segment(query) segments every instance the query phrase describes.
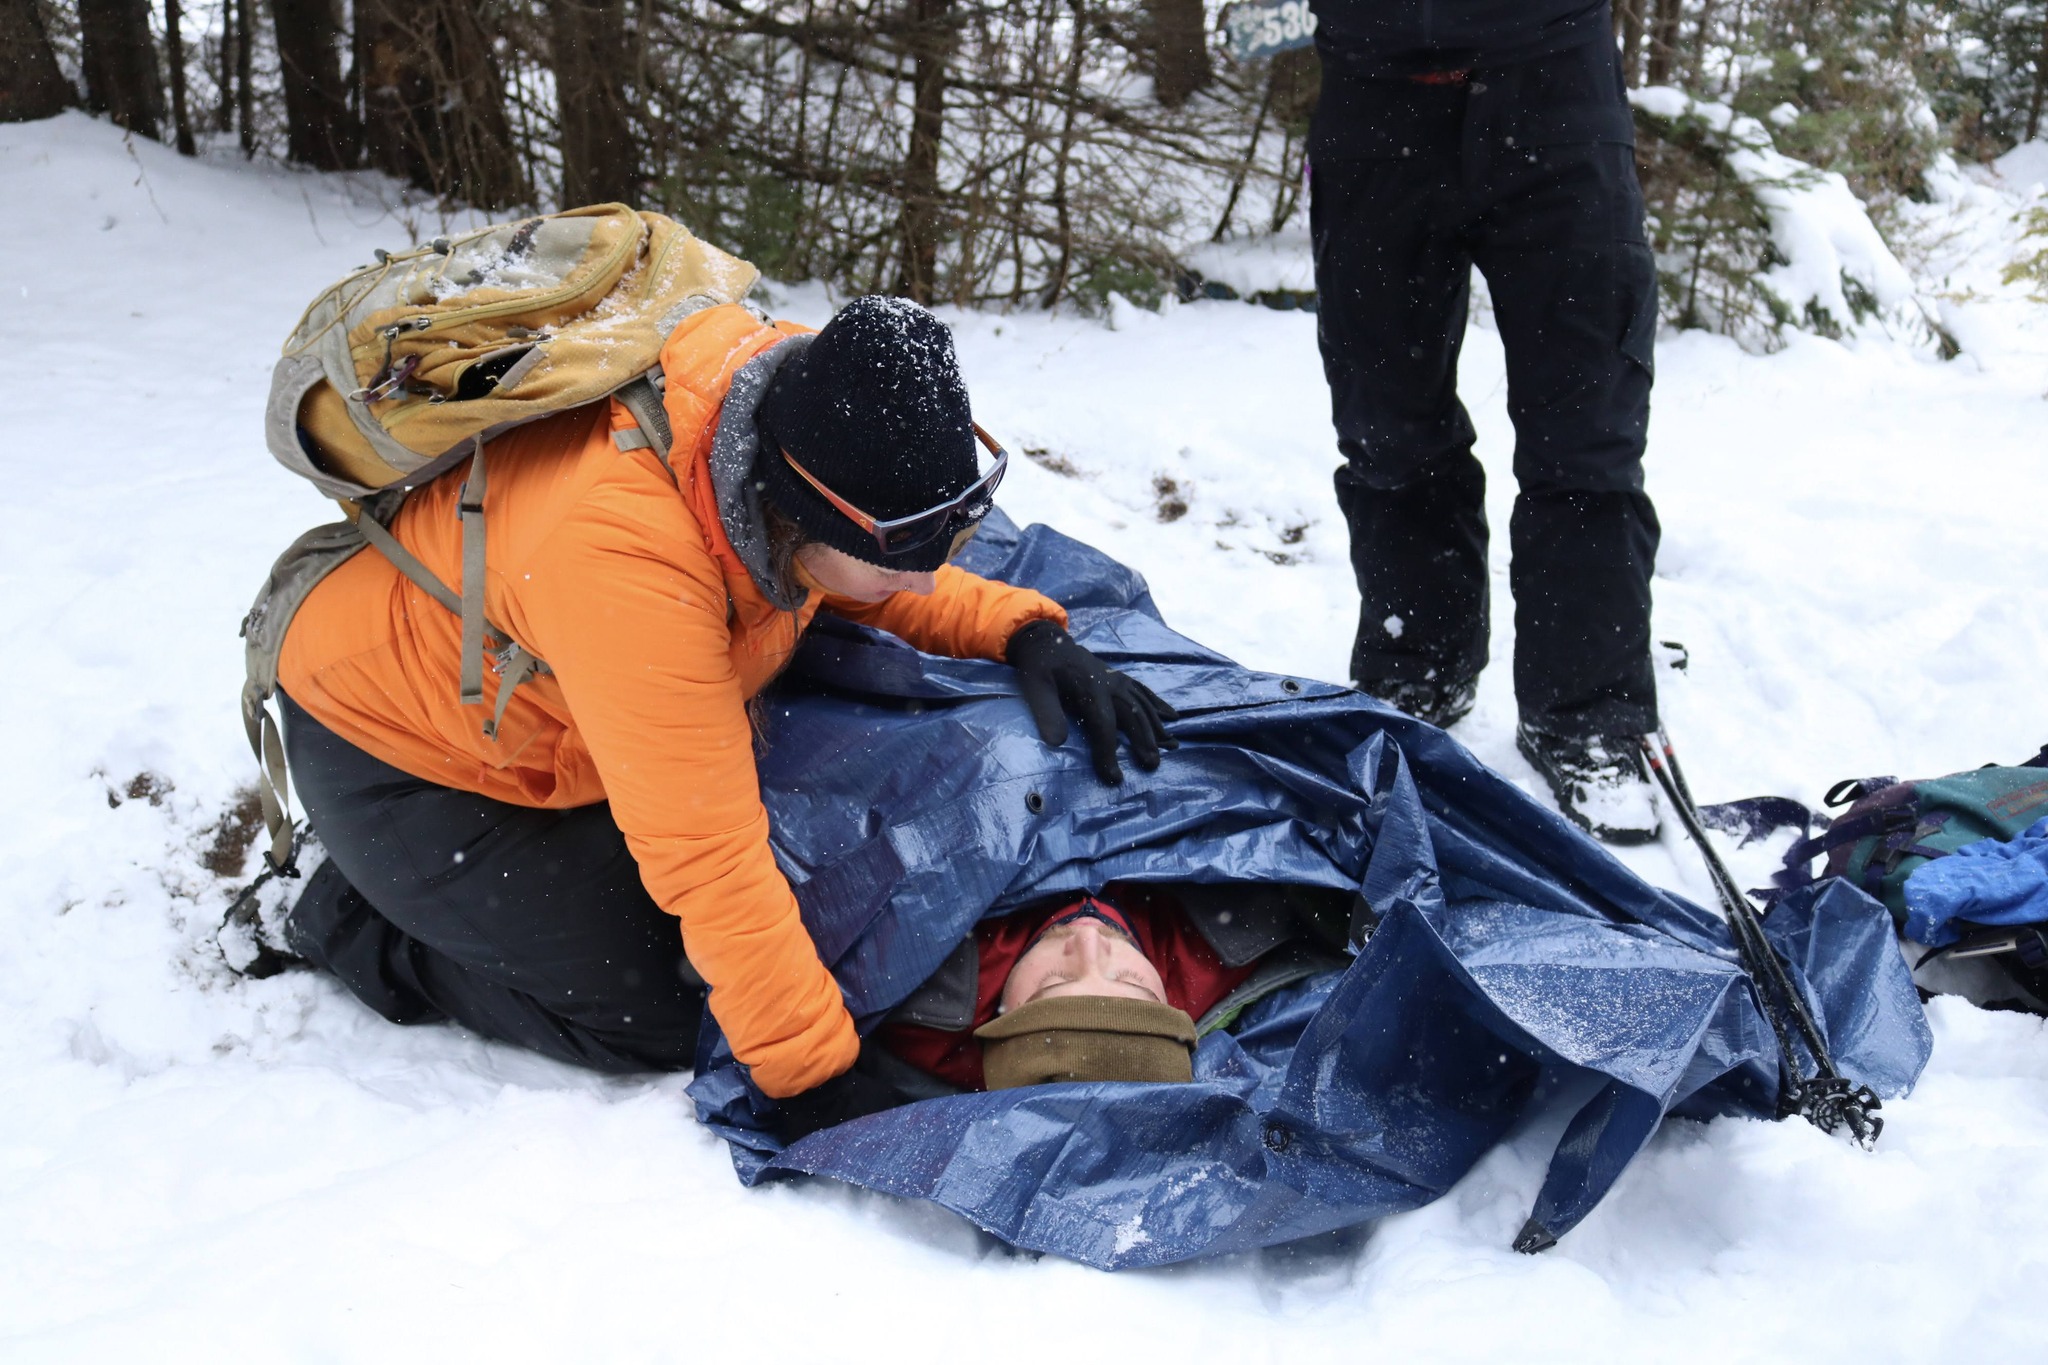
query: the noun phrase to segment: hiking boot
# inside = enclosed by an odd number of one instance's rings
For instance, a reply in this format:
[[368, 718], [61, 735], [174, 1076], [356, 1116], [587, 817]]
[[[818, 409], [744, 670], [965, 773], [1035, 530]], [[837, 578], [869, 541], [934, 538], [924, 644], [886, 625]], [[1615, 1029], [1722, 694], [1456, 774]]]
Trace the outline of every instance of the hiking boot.
[[1476, 695], [1477, 677], [1468, 677], [1448, 682], [1434, 680], [1418, 681], [1377, 680], [1358, 684], [1360, 689], [1413, 717], [1441, 728], [1448, 728], [1472, 711]]
[[1525, 724], [1517, 727], [1516, 747], [1546, 780], [1563, 815], [1599, 840], [1619, 845], [1645, 844], [1657, 839], [1661, 831], [1652, 784], [1636, 739], [1627, 736], [1565, 737], [1534, 730]]

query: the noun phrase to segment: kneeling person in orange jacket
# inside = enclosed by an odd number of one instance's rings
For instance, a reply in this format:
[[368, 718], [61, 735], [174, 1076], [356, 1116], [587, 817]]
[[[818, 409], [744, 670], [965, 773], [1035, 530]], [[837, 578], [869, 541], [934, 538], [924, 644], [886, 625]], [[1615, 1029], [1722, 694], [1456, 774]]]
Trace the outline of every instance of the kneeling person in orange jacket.
[[[287, 754], [312, 827], [330, 854], [286, 920], [288, 945], [397, 1023], [442, 1019], [563, 1059], [612, 1071], [691, 1067], [704, 994], [734, 1052], [766, 1094], [839, 1119], [875, 1104], [848, 1073], [859, 1049], [853, 1024], [773, 859], [755, 769], [749, 703], [780, 670], [819, 609], [894, 633], [922, 650], [1010, 661], [1047, 743], [1065, 742], [1067, 712], [1080, 720], [1101, 777], [1114, 783], [1119, 729], [1141, 767], [1157, 766], [1170, 709], [1067, 637], [1063, 609], [1037, 593], [984, 580], [946, 563], [989, 508], [1006, 457], [972, 422], [949, 331], [928, 312], [895, 299], [856, 299], [816, 335], [724, 305], [686, 319], [662, 351], [672, 464], [611, 439], [635, 422], [617, 402], [593, 405], [510, 432], [491, 443], [485, 611], [552, 668], [515, 691], [494, 743], [458, 702], [459, 624], [378, 554], [358, 554], [322, 581], [296, 613], [279, 663]], [[460, 581], [459, 474], [415, 492], [391, 526], [401, 543], [447, 581]]]

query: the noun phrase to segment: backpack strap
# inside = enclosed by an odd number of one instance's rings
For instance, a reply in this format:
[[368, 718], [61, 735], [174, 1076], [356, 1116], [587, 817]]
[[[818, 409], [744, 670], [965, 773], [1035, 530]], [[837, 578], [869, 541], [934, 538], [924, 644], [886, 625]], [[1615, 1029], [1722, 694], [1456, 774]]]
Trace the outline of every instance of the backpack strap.
[[548, 671], [546, 664], [519, 644], [508, 640], [504, 650], [497, 656], [500, 678], [497, 697], [492, 716], [482, 728], [486, 738], [496, 742], [503, 718], [516, 689], [536, 673]]
[[1824, 805], [1832, 809], [1846, 806], [1884, 789], [1898, 784], [1898, 779], [1891, 776], [1875, 776], [1858, 779], [1845, 779], [1832, 785], [1823, 798]]
[[670, 458], [673, 437], [659, 382], [661, 372], [658, 368], [636, 378], [618, 390], [614, 396], [635, 419], [637, 427], [613, 431], [614, 443], [621, 452], [651, 448], [673, 479], [675, 473]]
[[279, 729], [265, 702], [265, 697], [255, 685], [246, 683], [241, 703], [246, 735], [258, 760], [258, 787], [262, 818], [271, 842], [263, 854], [268, 874], [296, 876], [294, 839], [296, 832], [290, 816], [289, 795], [285, 756]]
[[1833, 823], [1820, 833], [1794, 843], [1783, 856], [1784, 866], [1803, 865], [1815, 857], [1867, 837], [1894, 835], [1903, 829], [1911, 829], [1916, 819], [1910, 806], [1901, 805], [1872, 810]]
[[461, 599], [395, 538], [391, 533], [366, 507], [356, 525], [365, 539], [399, 569], [401, 573], [450, 612], [459, 615], [462, 609]]
[[482, 440], [476, 439], [468, 475], [458, 491], [462, 555], [462, 594], [459, 609], [461, 628], [459, 703], [466, 706], [482, 704], [485, 567], [484, 499], [486, 491], [486, 464]]
[[246, 735], [257, 763], [259, 796], [269, 843], [263, 854], [268, 869], [279, 875], [292, 875], [294, 850], [286, 760], [279, 728], [265, 704], [276, 690], [278, 665], [286, 632], [301, 603], [328, 574], [364, 548], [366, 541], [355, 522], [343, 520], [306, 531], [278, 558], [240, 626], [245, 645], [245, 677], [241, 698], [241, 711]]
[[482, 727], [486, 738], [495, 741], [515, 689], [536, 674], [551, 672], [546, 663], [483, 614], [484, 573], [481, 567], [485, 546], [482, 506], [483, 450], [479, 442], [460, 500], [463, 518], [464, 592], [459, 596], [398, 541], [366, 507], [356, 524], [366, 540], [418, 587], [463, 621], [461, 700], [464, 705], [483, 704], [481, 680], [485, 634], [506, 642], [496, 656], [500, 679], [494, 712]]

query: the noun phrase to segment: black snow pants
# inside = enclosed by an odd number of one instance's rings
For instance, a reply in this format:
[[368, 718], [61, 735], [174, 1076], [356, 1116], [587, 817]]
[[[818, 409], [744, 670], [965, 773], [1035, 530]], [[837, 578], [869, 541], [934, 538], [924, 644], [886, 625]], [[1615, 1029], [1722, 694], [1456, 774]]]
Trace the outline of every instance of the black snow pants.
[[692, 1067], [705, 992], [684, 957], [678, 922], [653, 902], [606, 804], [550, 811], [512, 805], [427, 782], [387, 765], [334, 734], [287, 697], [280, 697], [288, 762], [312, 827], [331, 859], [314, 872], [286, 922], [289, 947], [337, 977], [369, 1007], [397, 1024], [451, 1020], [481, 1035], [610, 1073]]
[[1649, 652], [1650, 581], [1660, 531], [1642, 476], [1656, 318], [1656, 282], [1633, 159], [1631, 121], [1611, 43], [1597, 41], [1539, 59], [1434, 83], [1357, 77], [1329, 60], [1310, 142], [1312, 230], [1320, 311], [1319, 338], [1343, 463], [1335, 476], [1362, 601], [1351, 674], [1361, 684], [1475, 677], [1488, 661], [1489, 588], [1483, 471], [1472, 453], [1475, 432], [1454, 387], [1474, 263], [1485, 276], [1505, 354], [1519, 493], [1510, 524], [1516, 639], [1514, 682], [1523, 722], [1558, 735], [1641, 733], [1656, 727], [1655, 687]]

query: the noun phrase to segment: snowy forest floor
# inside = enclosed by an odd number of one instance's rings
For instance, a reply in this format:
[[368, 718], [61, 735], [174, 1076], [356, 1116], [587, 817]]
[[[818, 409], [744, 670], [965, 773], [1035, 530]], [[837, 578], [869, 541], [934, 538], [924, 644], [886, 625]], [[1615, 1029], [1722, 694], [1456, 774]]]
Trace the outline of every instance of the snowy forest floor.
[[[0, 837], [0, 1353], [10, 1359], [729, 1359], [753, 1349], [804, 1359], [1097, 1358], [1584, 1360], [1624, 1352], [1660, 1359], [2005, 1359], [2038, 1352], [2048, 1225], [2048, 1029], [2037, 1019], [1936, 999], [1934, 1061], [1870, 1155], [1795, 1123], [1672, 1123], [1583, 1227], [1542, 1257], [1509, 1252], [1548, 1153], [1511, 1141], [1436, 1205], [1350, 1234], [1248, 1257], [1117, 1276], [1008, 1252], [947, 1213], [816, 1182], [741, 1190], [721, 1145], [693, 1123], [680, 1078], [606, 1081], [439, 1028], [395, 1029], [311, 974], [245, 983], [221, 966], [212, 935], [234, 881], [205, 862], [235, 790], [254, 775], [236, 715], [239, 619], [274, 554], [332, 508], [271, 464], [259, 420], [275, 346], [312, 292], [380, 246], [407, 242], [377, 181], [177, 157], [76, 115], [0, 129], [0, 406], [8, 496], [0, 501], [0, 711], [12, 718]], [[1770, 358], [1696, 332], [1662, 338], [1648, 478], [1664, 524], [1655, 634], [1687, 645], [1690, 667], [1661, 671], [1666, 718], [1703, 801], [1777, 792], [1813, 803], [1835, 778], [2017, 762], [2048, 738], [2042, 508], [2048, 505], [2048, 310], [1996, 283], [2022, 187], [1978, 174], [1977, 193], [1925, 229], [1914, 263], [1967, 352], [1947, 364], [1901, 342], [1800, 339]], [[979, 419], [1023, 458], [1002, 491], [1007, 510], [1104, 546], [1143, 571], [1175, 626], [1255, 667], [1341, 679], [1356, 613], [1312, 316], [1207, 302], [1108, 318], [952, 314]], [[1540, 786], [1514, 749], [1505, 534], [1495, 544], [1495, 663], [1458, 738], [1527, 789]], [[1501, 351], [1482, 317], [1470, 334], [1461, 375], [1503, 532], [1513, 490]], [[1626, 856], [1642, 875], [1706, 902], [1709, 886], [1677, 836]], [[776, 312], [820, 323], [830, 301], [809, 287], [769, 292]]]

